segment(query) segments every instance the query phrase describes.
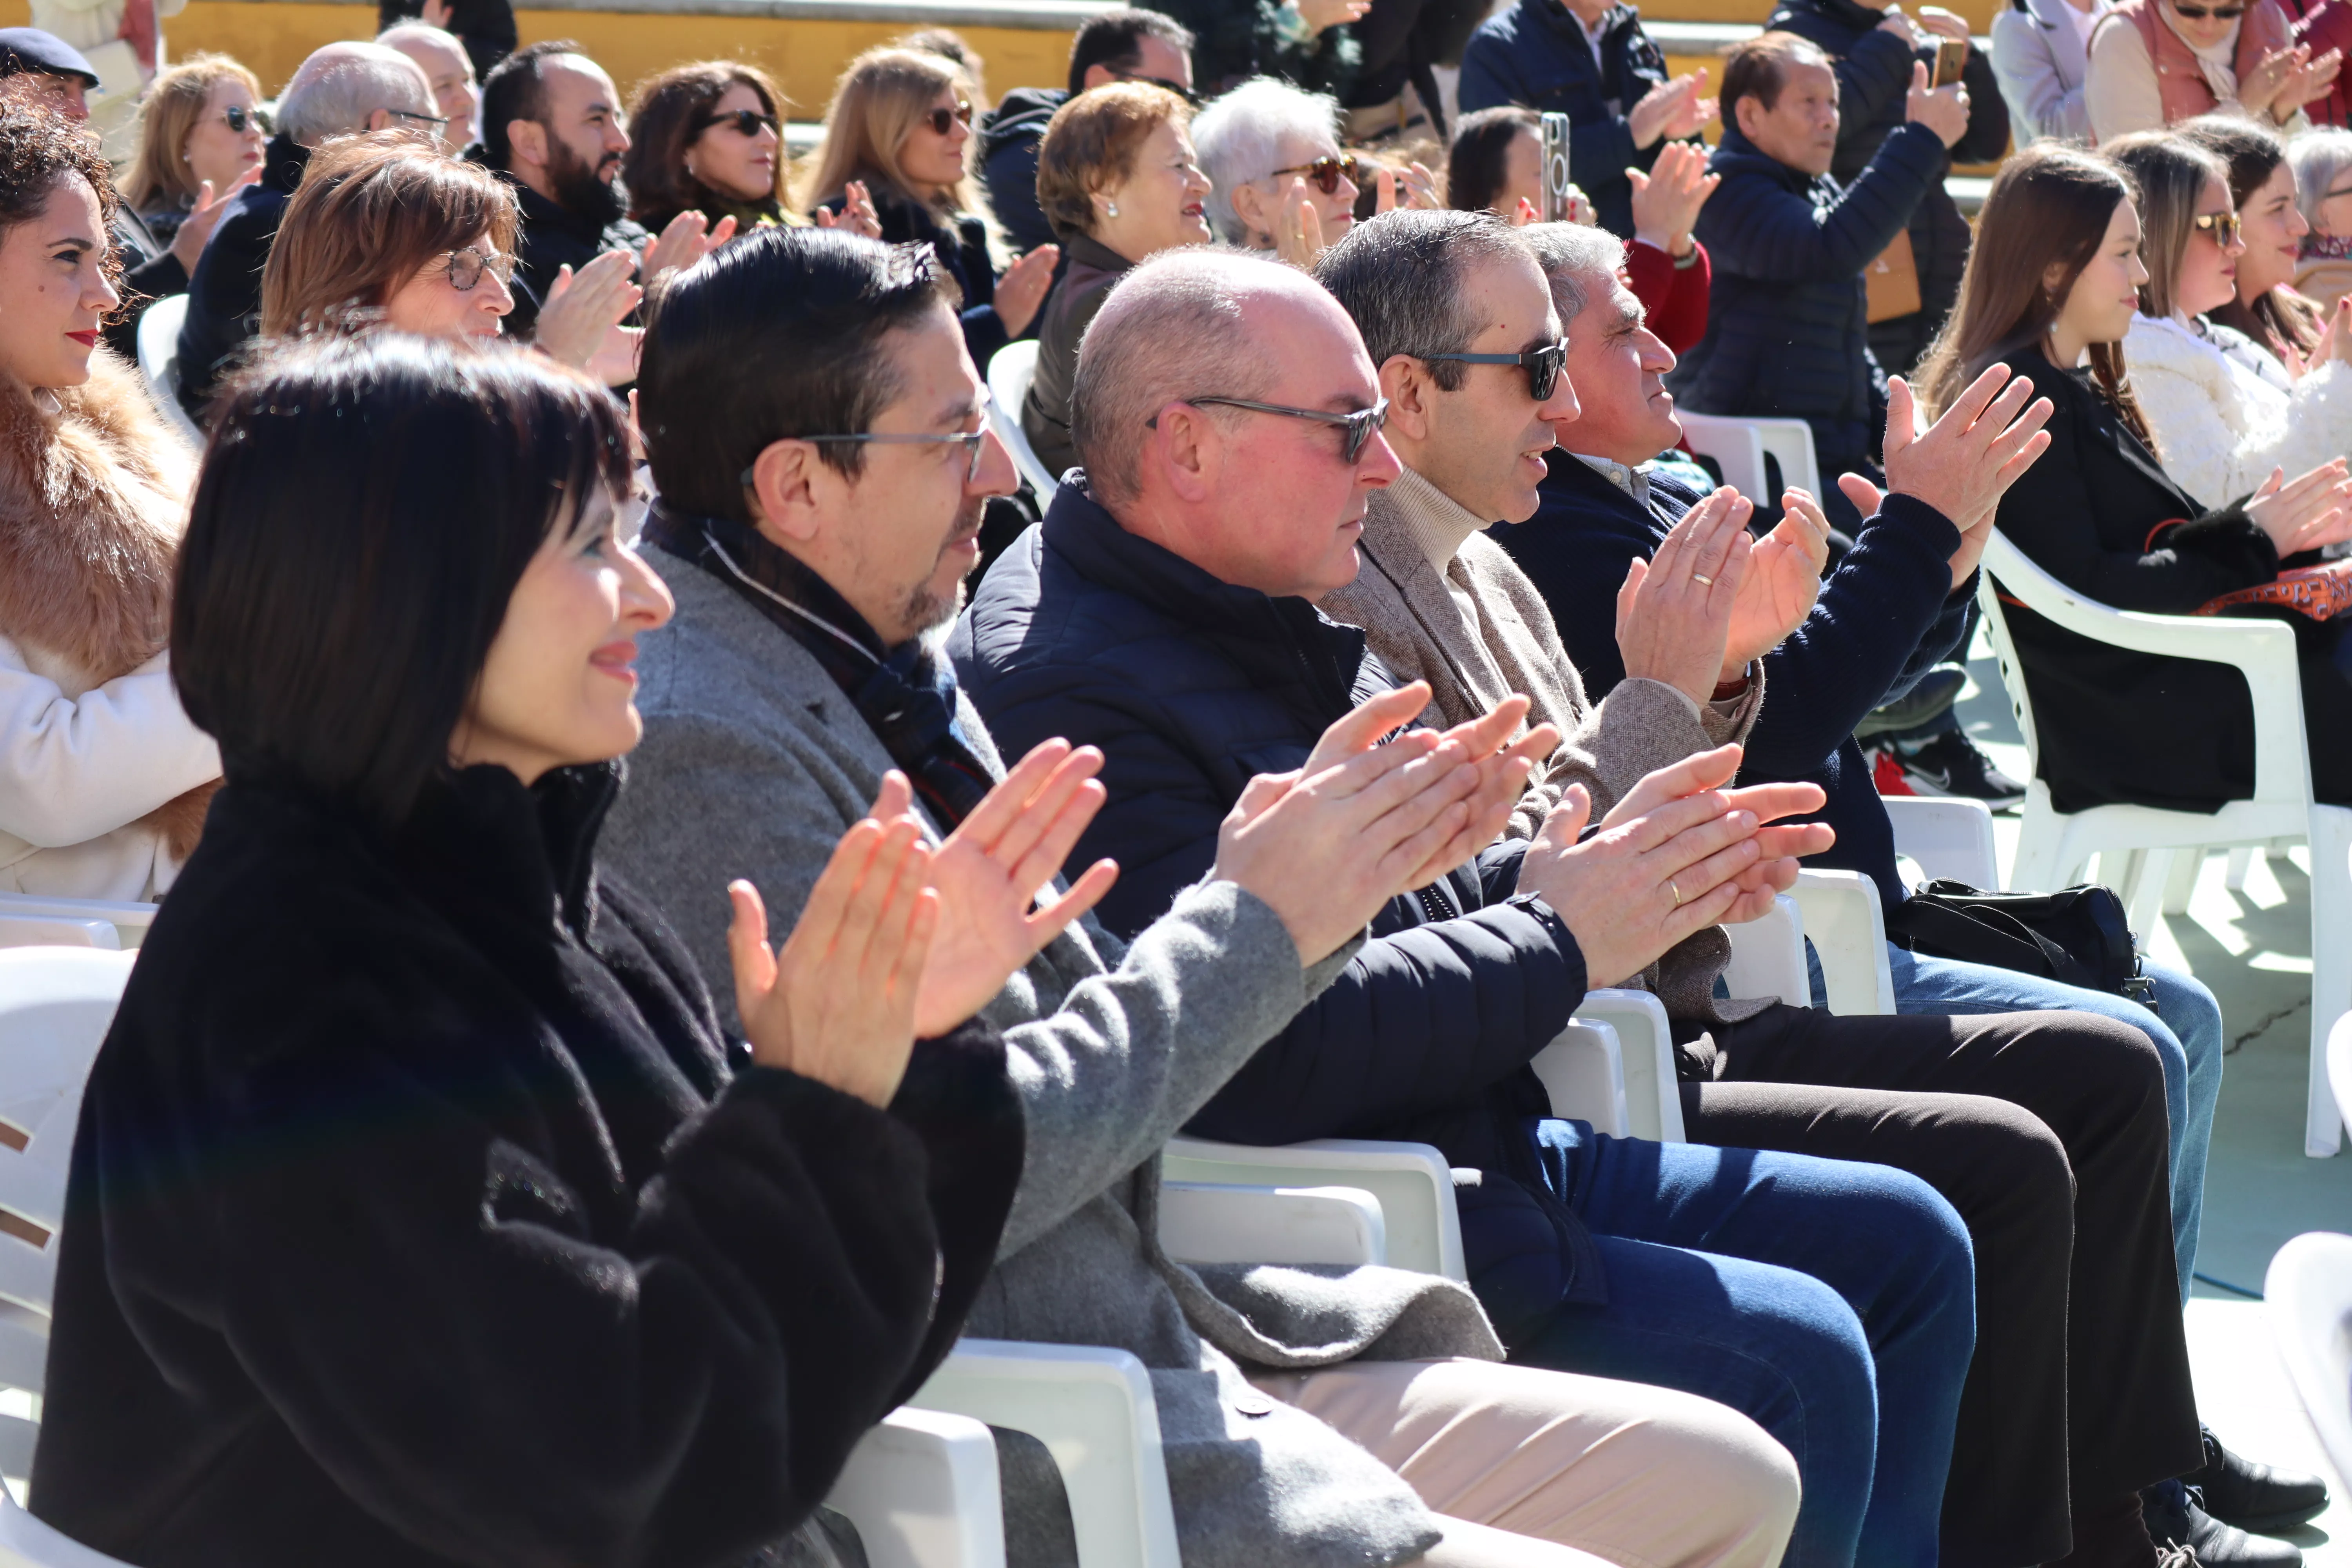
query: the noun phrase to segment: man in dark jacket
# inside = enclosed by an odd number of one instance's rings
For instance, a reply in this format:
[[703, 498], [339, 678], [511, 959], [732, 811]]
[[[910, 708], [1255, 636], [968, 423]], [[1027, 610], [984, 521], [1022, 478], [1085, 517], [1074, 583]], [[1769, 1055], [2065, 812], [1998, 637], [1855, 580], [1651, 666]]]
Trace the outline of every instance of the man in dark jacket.
[[505, 323], [509, 332], [529, 337], [563, 268], [577, 275], [599, 256], [614, 250], [644, 251], [650, 237], [627, 214], [627, 195], [617, 176], [629, 142], [619, 93], [608, 75], [573, 42], [552, 39], [509, 55], [483, 83], [481, 99], [482, 160], [514, 185], [521, 220], [516, 271], [510, 284], [516, 306]]
[[[1641, 889], [1563, 876], [1588, 797], [1580, 787], [1534, 837], [1496, 844], [1464, 870], [1391, 903], [1358, 959], [1192, 1119], [1199, 1134], [1259, 1144], [1348, 1135], [1428, 1141], [1482, 1177], [1458, 1191], [1468, 1275], [1516, 1360], [1664, 1384], [1727, 1402], [1774, 1429], [1789, 1393], [1801, 1408], [1807, 1495], [1790, 1552], [1804, 1561], [1914, 1559], [1916, 1540], [1864, 1531], [1878, 1423], [1837, 1415], [1854, 1374], [1905, 1405], [1886, 1433], [1924, 1434], [1927, 1495], [1937, 1497], [1964, 1361], [1931, 1319], [1873, 1370], [1877, 1331], [1822, 1331], [1873, 1311], [1897, 1276], [1931, 1294], [1952, 1215], [1915, 1179], [1874, 1166], [1610, 1138], [1558, 1120], [1528, 1062], [1566, 1026], [1587, 984], [1637, 973], [1691, 939], [1681, 888], [1664, 889], [1675, 923], [1660, 929]], [[1310, 601], [1353, 578], [1365, 508], [1401, 471], [1372, 423], [1388, 407], [1352, 324], [1329, 297], [1286, 268], [1215, 252], [1168, 252], [1139, 266], [1098, 314], [1082, 350], [1074, 431], [1086, 470], [1063, 486], [1043, 524], [997, 563], [949, 645], [961, 679], [993, 731], [1017, 745], [1052, 733], [1102, 748], [1108, 802], [1076, 853], [1115, 856], [1123, 876], [1099, 910], [1115, 932], [1149, 923], [1213, 858], [1218, 826], [1253, 771], [1298, 767], [1323, 725], [1394, 682], [1359, 632], [1321, 617]], [[1729, 754], [1707, 751], [1633, 784], [1596, 844], [1654, 805], [1661, 782]], [[1753, 1353], [1790, 1376], [1769, 1399], [1731, 1361]], [[1184, 395], [1202, 385], [1251, 400], [1236, 421]], [[1350, 410], [1363, 433], [1360, 450], [1328, 427]], [[1838, 1235], [1827, 1256], [1810, 1258], [1800, 1236]], [[1549, 313], [1532, 266], [1535, 337]], [[1700, 1189], [1717, 1198], [1688, 1206], [1664, 1195]]]
[[[1885, 399], [1883, 375], [1869, 349], [1864, 268], [1903, 232], [1920, 199], [1943, 177], [1947, 147], [1965, 134], [1969, 115], [1959, 89], [1912, 87], [1904, 124], [1886, 136], [1866, 167], [1847, 185], [1829, 174], [1841, 123], [1838, 84], [1829, 61], [1814, 46], [1770, 34], [1740, 47], [1727, 60], [1722, 97], [1726, 130], [1709, 166], [1723, 181], [1701, 211], [1694, 233], [1709, 253], [1712, 270], [1707, 335], [1684, 359], [1670, 382], [1676, 396], [1696, 412], [1801, 417], [1811, 426], [1821, 471], [1874, 473]], [[1819, 497], [1833, 523], [1850, 534], [1862, 520], [1842, 494]]]
[[1665, 141], [1689, 137], [1716, 114], [1716, 100], [1704, 97], [1705, 72], [1668, 79], [1664, 53], [1643, 27], [1635, 6], [1601, 0], [1521, 0], [1478, 27], [1463, 54], [1458, 99], [1463, 113], [1509, 104], [1570, 116], [1570, 176], [1593, 204], [1599, 224], [1628, 240], [1634, 233], [1628, 166], [1648, 171]]
[[330, 137], [404, 125], [425, 126], [436, 121], [429, 81], [415, 64], [393, 49], [371, 43], [333, 43], [318, 49], [299, 67], [278, 100], [277, 134], [266, 149], [260, 181], [236, 195], [206, 244], [188, 285], [189, 302], [178, 345], [181, 402], [192, 416], [200, 418], [225, 363], [258, 331], [263, 271], [281, 218], [313, 148]]
[[[1839, 88], [1840, 128], [1831, 174], [1844, 184], [1855, 180], [1890, 133], [1906, 123], [1916, 66], [1932, 64], [1937, 39], [1970, 42], [1966, 19], [1936, 6], [1921, 6], [1916, 26], [1895, 7], [1884, 10], [1852, 0], [1781, 0], [1767, 26], [1804, 37], [1829, 55]], [[1870, 331], [1872, 348], [1886, 374], [1907, 374], [1923, 355], [1952, 308], [1969, 251], [1972, 233], [1941, 181], [1952, 160], [1973, 163], [1998, 160], [2009, 146], [2008, 113], [1988, 56], [1971, 44], [1959, 84], [1968, 108], [1967, 128], [1912, 214], [1909, 228], [1921, 309], [1875, 322]]]
[[1121, 7], [1095, 16], [1077, 31], [1072, 42], [1067, 89], [1018, 88], [1007, 92], [980, 125], [980, 176], [996, 217], [1015, 249], [1024, 252], [1058, 240], [1038, 205], [1035, 191], [1040, 146], [1048, 122], [1060, 106], [1077, 94], [1108, 82], [1132, 80], [1167, 87], [1190, 99], [1192, 95], [1192, 34], [1176, 22], [1156, 11]]

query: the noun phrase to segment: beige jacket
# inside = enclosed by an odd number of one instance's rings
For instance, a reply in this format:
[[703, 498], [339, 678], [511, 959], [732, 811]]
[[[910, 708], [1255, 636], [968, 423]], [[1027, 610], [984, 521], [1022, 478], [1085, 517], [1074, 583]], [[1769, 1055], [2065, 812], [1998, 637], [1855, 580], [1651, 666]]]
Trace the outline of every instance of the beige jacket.
[[[1396, 483], [1372, 495], [1359, 548], [1363, 563], [1355, 582], [1319, 601], [1326, 615], [1365, 629], [1370, 647], [1401, 681], [1427, 679], [1433, 693], [1425, 721], [1447, 727], [1477, 717], [1513, 692], [1530, 698], [1529, 723], [1555, 723], [1564, 737], [1514, 815], [1506, 837], [1530, 837], [1570, 784], [1584, 784], [1598, 820], [1644, 774], [1715, 746], [1744, 741], [1760, 709], [1764, 686], [1759, 666], [1741, 699], [1703, 707], [1660, 681], [1628, 678], [1597, 707], [1590, 702], [1539, 592], [1506, 552], [1485, 536], [1480, 521], [1410, 468]], [[1675, 1016], [1723, 1024], [1752, 1016], [1769, 1002], [1717, 1002], [1712, 991], [1728, 956], [1728, 940], [1717, 927], [1684, 941], [1643, 976]], [[1454, 545], [1442, 576], [1433, 562]]]

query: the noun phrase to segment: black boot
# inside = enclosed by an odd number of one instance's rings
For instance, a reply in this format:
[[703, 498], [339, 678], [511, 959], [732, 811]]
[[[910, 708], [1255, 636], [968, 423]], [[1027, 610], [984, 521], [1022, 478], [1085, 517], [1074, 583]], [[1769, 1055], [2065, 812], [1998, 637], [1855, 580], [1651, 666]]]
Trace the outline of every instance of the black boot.
[[2142, 1493], [2144, 1519], [2150, 1536], [2160, 1546], [2191, 1547], [2201, 1568], [2301, 1568], [2304, 1561], [2301, 1552], [2288, 1542], [2250, 1534], [2213, 1517], [2201, 1507], [2197, 1490], [2176, 1480], [2151, 1486]]
[[2243, 1458], [2226, 1449], [2209, 1426], [2202, 1428], [2205, 1459], [2203, 1468], [2179, 1478], [2184, 1484], [2202, 1489], [2205, 1510], [2215, 1518], [2246, 1531], [2261, 1532], [2290, 1529], [2308, 1521], [2327, 1508], [2328, 1493], [2326, 1482], [2317, 1476], [2281, 1470]]

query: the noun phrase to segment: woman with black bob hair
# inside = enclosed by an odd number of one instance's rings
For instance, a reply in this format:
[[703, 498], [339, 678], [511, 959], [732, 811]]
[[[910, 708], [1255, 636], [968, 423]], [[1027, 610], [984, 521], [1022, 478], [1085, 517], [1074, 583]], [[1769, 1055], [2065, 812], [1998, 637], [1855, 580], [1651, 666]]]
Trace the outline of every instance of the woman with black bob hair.
[[903, 805], [847, 833], [781, 955], [770, 952], [756, 893], [736, 885], [736, 990], [750, 1047], [725, 1038], [695, 967], [651, 905], [596, 871], [596, 833], [635, 738], [634, 643], [670, 616], [667, 590], [612, 530], [630, 469], [625, 427], [602, 388], [539, 357], [387, 335], [301, 344], [257, 366], [227, 392], [195, 496], [174, 606], [172, 666], [191, 716], [220, 741], [227, 772], [205, 838], [152, 930], [89, 1080], [73, 1153], [34, 1510], [66, 1533], [138, 1564], [752, 1563], [809, 1522], [859, 1436], [921, 1382], [950, 1345], [991, 1258], [1022, 1162], [1022, 1128], [997, 1039], [977, 1025], [917, 1045], [912, 1008], [940, 899]]

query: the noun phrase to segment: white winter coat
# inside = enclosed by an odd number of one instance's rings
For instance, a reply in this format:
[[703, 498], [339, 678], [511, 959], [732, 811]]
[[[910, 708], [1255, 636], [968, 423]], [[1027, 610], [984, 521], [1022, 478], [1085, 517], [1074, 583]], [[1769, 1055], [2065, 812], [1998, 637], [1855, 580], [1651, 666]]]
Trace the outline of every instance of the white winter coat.
[[2290, 479], [2352, 450], [2352, 366], [2332, 359], [2314, 366], [2298, 381], [2287, 382], [2282, 368], [2267, 375], [2254, 368], [2262, 351], [2228, 327], [2136, 316], [2124, 345], [2130, 389], [2158, 445], [2163, 468], [2189, 495], [2209, 507], [2222, 506], [2252, 491], [2278, 467]]

